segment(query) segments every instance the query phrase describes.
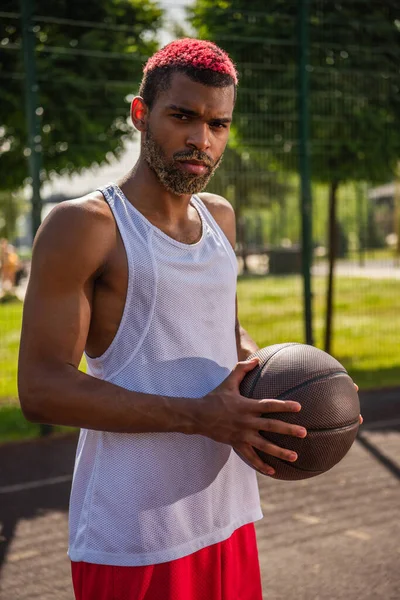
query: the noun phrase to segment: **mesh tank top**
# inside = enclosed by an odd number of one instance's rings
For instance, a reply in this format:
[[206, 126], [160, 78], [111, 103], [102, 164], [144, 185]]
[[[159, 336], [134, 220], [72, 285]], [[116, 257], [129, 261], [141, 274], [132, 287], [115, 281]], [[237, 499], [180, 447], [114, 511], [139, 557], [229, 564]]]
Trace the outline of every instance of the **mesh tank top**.
[[[255, 471], [245, 464], [228, 445], [216, 442], [204, 436], [175, 433], [144, 433], [134, 434], [81, 430], [77, 450], [70, 504], [70, 534], [69, 555], [71, 560], [122, 566], [137, 566], [160, 563], [176, 559], [228, 538], [239, 527], [262, 517]], [[202, 220], [202, 236], [197, 243], [190, 245], [174, 240], [149, 222], [128, 200], [114, 183], [101, 190], [114, 216], [124, 244], [128, 262], [128, 288], [122, 319], [114, 339], [104, 354], [96, 358], [87, 357], [89, 374], [130, 390], [161, 395], [195, 398], [204, 396], [223, 381], [237, 362], [235, 327], [236, 257], [227, 239], [201, 200], [195, 196], [190, 200]]]

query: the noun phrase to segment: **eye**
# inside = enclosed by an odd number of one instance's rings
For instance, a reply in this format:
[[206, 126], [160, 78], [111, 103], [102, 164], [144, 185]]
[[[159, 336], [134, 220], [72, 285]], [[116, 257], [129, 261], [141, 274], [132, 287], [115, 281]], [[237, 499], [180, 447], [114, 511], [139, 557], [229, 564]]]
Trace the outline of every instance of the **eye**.
[[223, 123], [217, 121], [215, 122], [211, 122], [209, 126], [215, 129], [226, 129], [227, 127], [227, 125]]
[[188, 116], [183, 114], [178, 113], [171, 115], [171, 116], [177, 119], [182, 121], [186, 121], [190, 119], [189, 118]]

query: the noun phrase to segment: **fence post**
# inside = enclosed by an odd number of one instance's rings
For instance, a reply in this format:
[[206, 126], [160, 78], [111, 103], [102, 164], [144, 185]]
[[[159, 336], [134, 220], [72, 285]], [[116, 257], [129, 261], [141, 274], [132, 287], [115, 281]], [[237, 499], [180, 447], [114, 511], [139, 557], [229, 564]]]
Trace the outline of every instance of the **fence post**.
[[29, 172], [32, 182], [32, 238], [34, 237], [40, 224], [41, 220], [40, 173], [41, 167], [42, 140], [41, 138], [40, 119], [41, 109], [38, 105], [38, 87], [36, 75], [35, 52], [35, 41], [32, 22], [33, 6], [33, 0], [21, 0], [22, 42], [25, 77], [25, 95], [26, 117], [28, 136], [27, 152], [28, 158]]
[[309, 49], [309, 33], [308, 28], [309, 10], [310, 0], [299, 0], [298, 23], [298, 44], [299, 48], [298, 77], [299, 85], [298, 92], [299, 100], [298, 104], [299, 118], [299, 166], [301, 186], [301, 212], [302, 234], [302, 263], [304, 298], [305, 339], [307, 344], [313, 345], [312, 312], [311, 270], [312, 260], [312, 205], [310, 163], [309, 103], [309, 73], [308, 69]]
[[394, 225], [394, 232], [397, 237], [394, 253], [394, 266], [400, 266], [400, 160], [397, 164], [394, 191], [394, 205], [393, 209]]
[[[25, 75], [25, 107], [28, 136], [27, 152], [29, 172], [31, 178], [32, 186], [31, 214], [32, 242], [41, 223], [41, 214], [42, 204], [40, 192], [41, 183], [40, 180], [40, 175], [42, 160], [42, 143], [40, 122], [41, 108], [38, 104], [38, 87], [36, 74], [35, 53], [35, 41], [32, 20], [34, 0], [21, 0], [22, 44]], [[53, 428], [50, 425], [40, 424], [40, 431], [42, 436], [50, 434]]]
[[364, 217], [364, 199], [365, 193], [364, 186], [359, 182], [355, 183], [356, 197], [356, 208], [358, 227], [358, 248], [359, 266], [361, 267], [365, 266], [365, 238], [364, 229], [366, 225]]

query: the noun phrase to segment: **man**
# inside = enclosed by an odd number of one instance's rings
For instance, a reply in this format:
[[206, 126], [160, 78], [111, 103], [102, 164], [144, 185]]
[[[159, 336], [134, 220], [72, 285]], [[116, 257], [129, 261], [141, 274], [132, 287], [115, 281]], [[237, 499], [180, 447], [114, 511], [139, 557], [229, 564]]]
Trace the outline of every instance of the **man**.
[[[262, 596], [253, 521], [262, 518], [255, 472], [239, 456], [267, 475], [274, 471], [260, 460], [254, 448], [293, 462], [297, 454], [271, 444], [258, 433], [263, 429], [304, 438], [305, 429], [276, 420], [260, 418], [261, 413], [301, 410], [298, 402], [248, 399], [239, 394], [239, 384], [246, 373], [257, 365], [257, 359], [245, 361], [258, 346], [238, 324], [235, 304], [236, 274], [234, 211], [225, 199], [210, 193], [200, 193], [219, 164], [227, 142], [236, 95], [237, 75], [230, 58], [211, 42], [187, 39], [173, 42], [155, 54], [146, 64], [139, 96], [132, 101], [132, 123], [141, 134], [141, 154], [134, 168], [121, 182], [56, 207], [43, 224], [35, 240], [31, 275], [25, 303], [19, 367], [20, 400], [25, 416], [32, 421], [81, 427], [70, 504], [70, 556], [77, 600], [125, 599], [166, 600], [260, 600]], [[87, 358], [88, 374], [77, 370], [84, 350]]]

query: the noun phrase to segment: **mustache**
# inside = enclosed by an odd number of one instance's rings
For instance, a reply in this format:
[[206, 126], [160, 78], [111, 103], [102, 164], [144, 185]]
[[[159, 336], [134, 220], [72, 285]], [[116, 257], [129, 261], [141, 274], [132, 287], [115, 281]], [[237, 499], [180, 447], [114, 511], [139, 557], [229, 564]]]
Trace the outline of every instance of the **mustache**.
[[194, 151], [184, 152], [185, 151], [178, 152], [173, 155], [173, 160], [181, 160], [186, 161], [195, 160], [203, 162], [207, 166], [211, 168], [216, 164], [207, 154], [201, 151], [197, 150], [192, 150]]

